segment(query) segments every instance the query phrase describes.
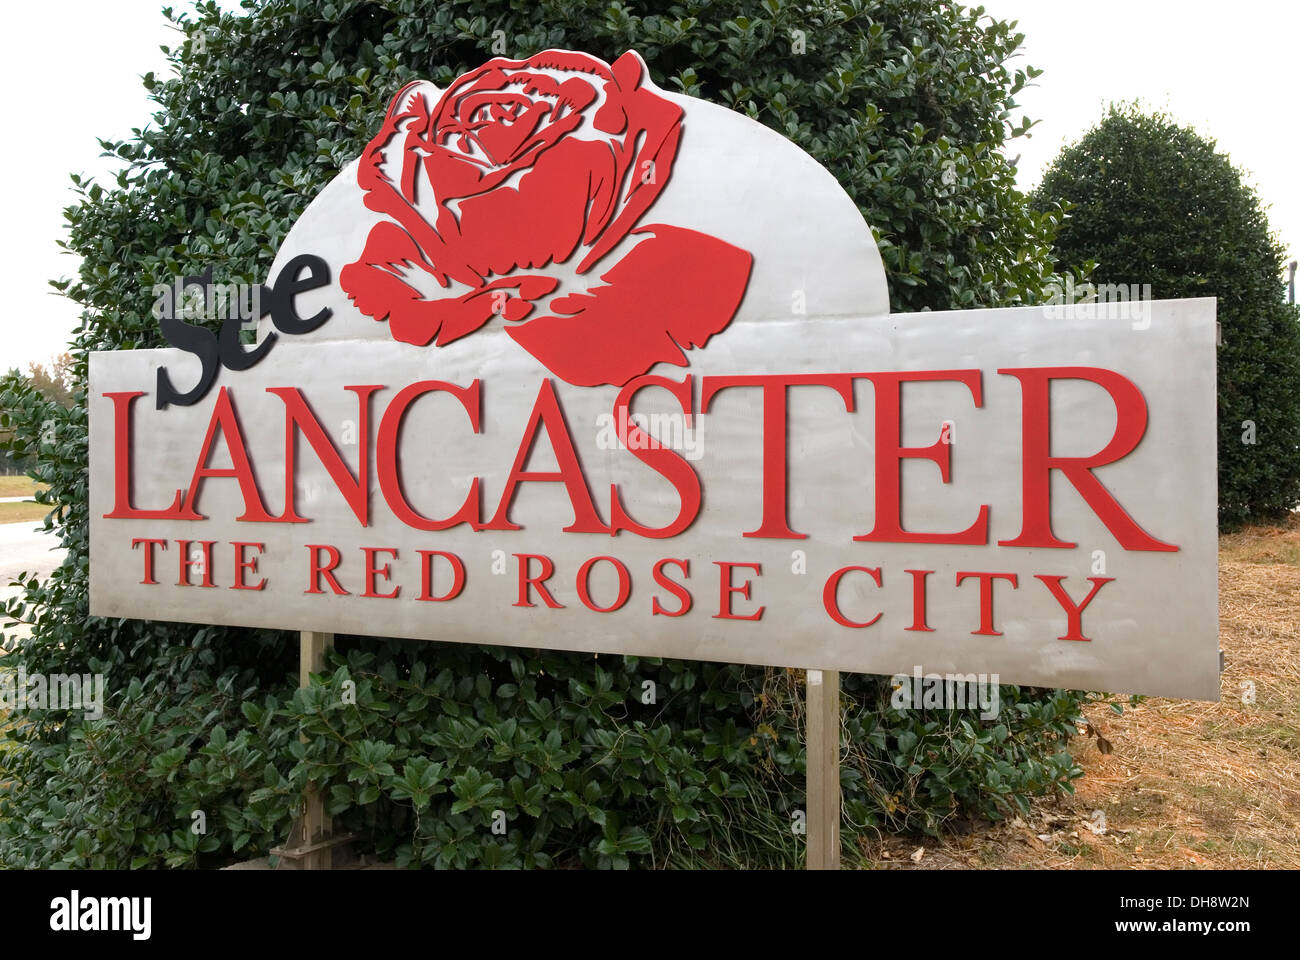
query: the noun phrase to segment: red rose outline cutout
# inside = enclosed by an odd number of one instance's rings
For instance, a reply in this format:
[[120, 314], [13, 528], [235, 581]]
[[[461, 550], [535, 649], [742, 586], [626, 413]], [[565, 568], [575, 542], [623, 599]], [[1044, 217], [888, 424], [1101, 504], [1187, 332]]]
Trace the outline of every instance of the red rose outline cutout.
[[[387, 216], [370, 230], [361, 257], [341, 270], [339, 285], [362, 313], [388, 325], [394, 339], [412, 344], [444, 346], [479, 329], [498, 313], [505, 317], [507, 333], [554, 374], [574, 385], [625, 384], [661, 361], [686, 367], [685, 350], [703, 346], [731, 322], [743, 298], [754, 259], [750, 253], [699, 230], [642, 221], [669, 180], [683, 132], [683, 108], [643, 84], [647, 68], [639, 55], [630, 50], [611, 65], [585, 54], [550, 49], [525, 60], [494, 59], [457, 79], [433, 103], [425, 82], [410, 83], [393, 98], [381, 129], [362, 154], [357, 177], [368, 208]], [[576, 259], [586, 288], [566, 293], [544, 268]], [[607, 255], [627, 237], [638, 242], [614, 262]]]

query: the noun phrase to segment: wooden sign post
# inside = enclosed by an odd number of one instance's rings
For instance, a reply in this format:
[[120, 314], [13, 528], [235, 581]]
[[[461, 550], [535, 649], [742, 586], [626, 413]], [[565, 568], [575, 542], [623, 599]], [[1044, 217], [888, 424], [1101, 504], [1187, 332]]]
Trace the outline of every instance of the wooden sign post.
[[840, 671], [809, 669], [806, 673], [806, 747], [807, 839], [806, 864], [808, 869], [840, 869]]
[[[330, 869], [333, 865], [333, 848], [349, 841], [350, 835], [334, 836], [331, 819], [325, 812], [323, 797], [314, 784], [310, 784], [304, 794], [302, 815], [295, 821], [286, 845], [272, 849], [271, 853], [280, 859], [282, 868], [303, 870]], [[310, 686], [310, 674], [324, 671], [326, 651], [333, 647], [334, 637], [332, 633], [300, 631], [300, 689]]]

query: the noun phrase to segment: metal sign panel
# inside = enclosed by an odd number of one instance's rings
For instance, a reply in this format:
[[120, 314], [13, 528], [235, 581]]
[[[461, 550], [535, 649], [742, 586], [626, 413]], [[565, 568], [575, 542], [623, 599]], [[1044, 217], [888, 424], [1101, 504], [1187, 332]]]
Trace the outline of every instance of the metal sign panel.
[[1003, 682], [1218, 699], [1214, 301], [1198, 300], [888, 315], [883, 270], [869, 228], [830, 174], [782, 137], [729, 110], [653, 88], [634, 53], [612, 64], [556, 50], [525, 61], [495, 61], [442, 91], [418, 83], [397, 94], [379, 136], [306, 210], [275, 260], [256, 347], [195, 333], [162, 290], [164, 329], [179, 348], [91, 356], [91, 610], [95, 614], [884, 673], [997, 674]]

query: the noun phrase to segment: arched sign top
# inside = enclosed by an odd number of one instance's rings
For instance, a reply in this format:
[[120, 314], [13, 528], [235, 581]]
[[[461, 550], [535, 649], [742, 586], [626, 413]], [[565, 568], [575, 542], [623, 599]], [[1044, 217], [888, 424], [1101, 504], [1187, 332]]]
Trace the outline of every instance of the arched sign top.
[[629, 51], [610, 64], [584, 53], [551, 49], [524, 60], [494, 59], [443, 89], [419, 80], [397, 92], [374, 139], [305, 212], [285, 241], [272, 272], [275, 277], [293, 257], [310, 252], [341, 268], [336, 282], [315, 295], [334, 319], [307, 336], [321, 340], [390, 338], [417, 346], [444, 349], [469, 336], [503, 336], [502, 349], [523, 349], [548, 372], [576, 386], [621, 385], [663, 363], [663, 372], [688, 365], [690, 355], [739, 325], [797, 317], [886, 316], [888, 297], [883, 266], [869, 227], [833, 176], [791, 142], [742, 114], [655, 87], [639, 54]]

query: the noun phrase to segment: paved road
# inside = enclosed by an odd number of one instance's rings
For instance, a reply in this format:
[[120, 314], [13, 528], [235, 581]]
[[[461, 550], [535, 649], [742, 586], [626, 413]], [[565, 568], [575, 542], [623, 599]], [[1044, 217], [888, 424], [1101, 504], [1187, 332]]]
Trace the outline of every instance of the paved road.
[[[57, 547], [57, 538], [38, 529], [36, 520], [0, 524], [0, 600], [5, 600], [21, 594], [22, 590], [8, 586], [21, 572], [33, 573], [42, 577], [46, 576], [61, 563], [66, 551]], [[5, 634], [26, 632], [10, 628]]]
[[33, 572], [41, 576], [47, 575], [62, 562], [64, 551], [57, 548], [57, 540], [53, 534], [48, 534], [38, 528], [38, 521], [30, 520], [0, 524], [0, 589], [7, 588], [9, 581], [23, 571]]

